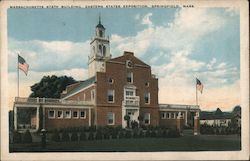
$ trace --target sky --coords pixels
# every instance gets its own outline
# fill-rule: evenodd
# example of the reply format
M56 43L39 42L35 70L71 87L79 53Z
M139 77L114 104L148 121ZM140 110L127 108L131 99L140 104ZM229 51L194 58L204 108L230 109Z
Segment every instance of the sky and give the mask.
M223 110L230 111L236 105L240 104L240 16L237 8L131 8L113 9L109 8L85 9L8 9L8 74L10 94L9 101L12 104L14 98L17 94L17 53L20 52L30 67L28 77L20 71L20 97L28 97L30 93L30 86L38 82L45 75L50 75L54 74L58 76L64 75L71 76L77 80L83 80L87 78L87 67L88 56L90 52L90 39L94 34L100 13L102 22L106 30L106 35L109 36L111 48L110 50L113 58L122 55L124 51L132 51L139 58L151 66L153 74L155 74L159 80L159 103L174 104L196 104L196 82L195 78L198 78L204 86L203 94L198 93L198 102L202 110L213 110L219 107Z

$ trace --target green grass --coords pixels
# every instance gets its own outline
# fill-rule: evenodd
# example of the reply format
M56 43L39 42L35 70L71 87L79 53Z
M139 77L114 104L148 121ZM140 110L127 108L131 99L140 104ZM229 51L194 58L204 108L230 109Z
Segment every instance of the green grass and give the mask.
M32 152L43 151L78 151L87 152L91 151L95 152L99 151L100 152L113 152L117 151L122 152L138 152L161 151L225 151L240 150L241 144L240 137L236 136L237 135L231 136L216 136L203 135L199 136L185 136L177 138L151 138L125 139L103 140L95 140L91 141L71 142L48 143L46 149L41 149L40 144L36 143L30 144L14 144L10 145L10 152L23 152L28 151Z

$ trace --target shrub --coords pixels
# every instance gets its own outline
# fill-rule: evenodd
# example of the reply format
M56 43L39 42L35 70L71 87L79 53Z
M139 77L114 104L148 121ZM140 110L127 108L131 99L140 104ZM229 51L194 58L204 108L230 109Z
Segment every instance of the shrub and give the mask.
M86 140L86 134L83 130L80 134L80 141L82 141Z
M113 129L112 134L111 132L112 139L116 139L118 135L118 131L115 129Z
M23 142L26 143L32 143L32 138L31 134L29 130L26 130L26 131L24 135Z
M132 136L131 131L127 130L125 134L125 138L131 138Z
M89 133L88 140L94 140L94 134L91 130Z
M144 136L144 132L141 130L139 133L139 137L143 138Z
M150 137L156 137L156 131L154 129L152 132L151 130Z
M59 142L60 140L60 135L58 131L56 130L55 130L52 135L52 140L56 142Z
M19 131L14 131L13 136L13 143L21 143L22 142L22 138L21 133L17 132Z
M121 139L125 137L124 134L123 130L121 130L118 135L119 139Z
M148 130L150 129L146 130L145 136L148 137L150 137L150 130Z
M139 126L138 122L136 121L132 121L131 124L132 129L138 128Z
M62 140L61 141L65 142L70 141L70 137L68 133L65 131L62 133Z
M71 141L78 141L78 136L77 132L74 131L72 134L71 139Z
M133 138L139 138L139 134L138 130L134 130L133 133Z
M102 131L101 130L97 130L95 139L97 140L101 140L102 138Z
M168 136L171 137L179 137L180 135L179 131L175 129L170 129L168 133Z

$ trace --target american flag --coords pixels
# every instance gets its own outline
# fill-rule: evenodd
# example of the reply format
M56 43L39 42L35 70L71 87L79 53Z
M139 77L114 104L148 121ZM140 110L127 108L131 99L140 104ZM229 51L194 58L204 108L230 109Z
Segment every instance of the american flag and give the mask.
M204 85L203 87L203 85L200 80L196 78L196 86L197 90L198 90L202 93Z
M19 55L18 56L18 68L20 69L27 75L29 67L29 66L26 62L24 58Z

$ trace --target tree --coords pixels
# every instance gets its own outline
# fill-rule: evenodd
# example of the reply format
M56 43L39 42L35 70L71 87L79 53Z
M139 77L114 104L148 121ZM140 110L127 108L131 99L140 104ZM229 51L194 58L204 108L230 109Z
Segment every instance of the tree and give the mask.
M44 76L40 81L40 82L35 84L31 86L31 90L32 92L30 95L30 97L38 97L43 98L41 97L50 98L60 98L60 94L63 93L61 92L67 88L65 87L76 82L72 77L62 76L58 77L54 75L50 76Z

